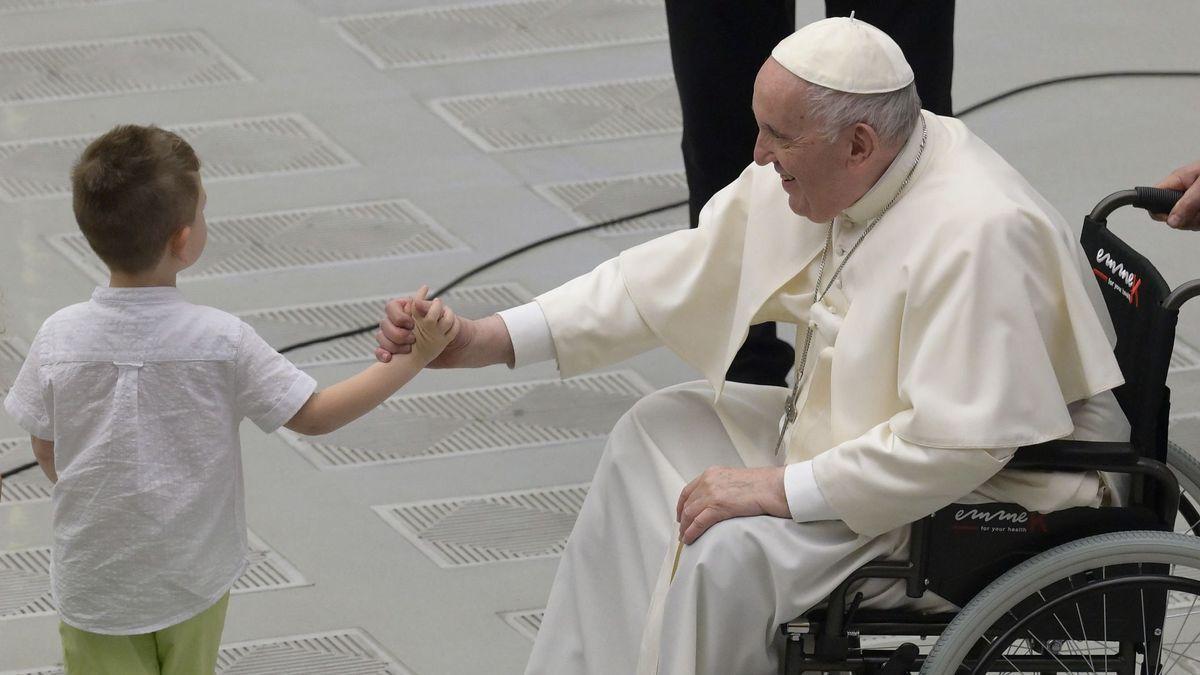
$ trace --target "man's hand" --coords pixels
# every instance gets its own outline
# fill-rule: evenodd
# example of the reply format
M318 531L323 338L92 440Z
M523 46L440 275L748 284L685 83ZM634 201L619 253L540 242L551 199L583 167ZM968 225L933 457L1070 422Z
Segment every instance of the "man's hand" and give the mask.
M1163 214L1151 214L1155 219L1161 221L1165 220L1173 229L1200 230L1200 179L1200 161L1178 168L1154 187L1185 191L1184 195L1178 202L1169 215Z
M677 503L677 519L680 524L680 538L686 544L694 543L709 527L729 518L765 515L787 518L791 517L784 488L784 467L752 468L710 467L683 489Z

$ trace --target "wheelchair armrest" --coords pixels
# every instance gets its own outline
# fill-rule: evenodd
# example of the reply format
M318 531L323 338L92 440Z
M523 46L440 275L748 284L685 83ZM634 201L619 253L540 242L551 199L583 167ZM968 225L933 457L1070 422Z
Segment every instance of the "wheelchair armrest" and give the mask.
M1140 456L1134 447L1128 442L1104 442L1069 440L1055 440L1035 445L1020 447L1005 468L1009 469L1070 471L1093 470L1118 471L1135 467Z

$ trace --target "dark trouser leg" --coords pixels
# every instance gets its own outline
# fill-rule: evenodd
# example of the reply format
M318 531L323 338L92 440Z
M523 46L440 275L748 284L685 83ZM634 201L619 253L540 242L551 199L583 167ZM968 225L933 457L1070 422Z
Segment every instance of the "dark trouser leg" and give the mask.
M690 224L695 228L700 211L711 196L734 180L751 161L758 128L750 108L755 75L775 45L795 29L795 0L666 0L666 9L673 66L682 107L683 129L681 146L689 189ZM729 370L728 380L784 386L786 375L794 360L792 347L776 337L774 323L753 327Z
M911 0L907 2L885 2L866 0L825 0L826 16L848 16L853 10L856 17L884 31L900 46L915 73L916 85L924 108L940 115L952 115L951 94L953 63L953 50L954 0Z

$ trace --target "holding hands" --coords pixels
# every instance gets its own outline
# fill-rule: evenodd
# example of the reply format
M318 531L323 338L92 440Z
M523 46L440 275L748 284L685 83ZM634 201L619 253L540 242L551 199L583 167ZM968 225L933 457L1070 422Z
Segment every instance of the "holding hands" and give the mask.
M449 338L443 349L433 353L426 365L432 368L471 368L503 363L512 365L514 358L512 342L503 320L498 315L476 320L460 318L449 309L442 306L440 300L427 300L428 287L424 287L416 296L391 300L385 307L385 314L375 335L379 347L375 351L376 360L388 364L395 355L404 355L422 349L422 333L433 330L420 327L421 317L428 319L432 313L440 321L448 315L453 327L442 333ZM442 313L436 315L435 306Z
M407 343L410 352L424 364L428 364L437 359L459 334L462 326L461 321L450 308L444 306L440 298L429 302L427 298L429 287L423 286L408 304L409 312L408 317L411 322L411 342ZM389 359L379 359L386 362L391 359L389 353Z

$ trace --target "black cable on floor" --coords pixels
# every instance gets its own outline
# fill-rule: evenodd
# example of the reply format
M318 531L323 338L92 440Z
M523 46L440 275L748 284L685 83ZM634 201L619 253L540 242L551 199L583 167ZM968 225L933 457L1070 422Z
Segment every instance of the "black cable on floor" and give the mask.
M473 276L494 266L535 248L569 237L687 205L687 199L598 223L577 228L536 240L477 266L457 277L432 293L429 297L438 297ZM1032 90L1073 82L1099 79L1152 77L1157 78L1200 77L1200 71L1113 71L1066 76L1039 81L1015 88L971 105L955 113L955 117L962 117L1013 96ZM286 353L309 346L369 332L377 328L377 323L314 339L284 347L279 353ZM34 462L18 467L0 475L0 479L27 470L38 464Z
M687 199L601 222L566 231L534 241L481 264L462 274L430 294L429 298L436 298L476 274L527 251L558 240L680 207L688 204ZM305 347L374 330L378 324L354 329L333 335L314 339L291 345L279 350L281 354Z

